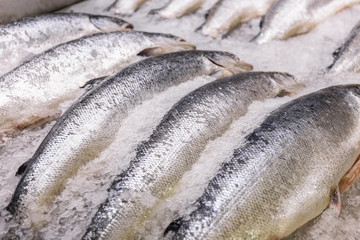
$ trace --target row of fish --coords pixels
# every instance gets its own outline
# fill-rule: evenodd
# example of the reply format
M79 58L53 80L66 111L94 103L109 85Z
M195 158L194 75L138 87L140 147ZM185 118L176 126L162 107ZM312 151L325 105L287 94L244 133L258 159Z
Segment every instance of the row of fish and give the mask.
M63 114L43 141L31 159L19 168L18 174L23 175L7 208L19 223L28 216L34 205L41 207L50 203L63 187L67 179L74 175L80 167L97 156L110 144L130 109L169 87L205 75L213 75L218 78L252 70L251 66L230 53L211 51L184 51L148 58L133 64L108 77L103 78L140 56L156 55L181 50L194 49L192 45L177 37L166 34L127 31L123 32L100 33L62 44L37 55L1 77L0 81L2 92L1 118L6 120L0 125L2 133L10 133L40 120L59 116L58 105L67 99L75 98L82 86L92 79L93 87L84 94ZM264 239L284 237L306 222L318 215L329 204L330 196L339 207L339 192L343 192L357 177L356 159L359 154L359 137L356 133L359 104L359 86L337 86L297 99L272 113L261 126L246 138L246 142L235 151L232 159L223 165L196 205L196 210L171 224L167 230L167 236L177 239L223 238ZM231 76L209 83L186 96L169 110L147 141L140 144L128 168L115 179L109 190L109 198L100 206L83 239L96 239L127 238L136 234L136 224L143 222L153 206L141 201L143 194L150 194L159 203L171 194L173 188L182 176L196 161L209 140L219 137L228 127L231 122L245 114L247 107L254 101L290 94L302 86L290 74L255 72ZM109 31L131 28L131 25L116 18L79 14L68 15L83 18L88 27L95 25L101 32L110 27ZM337 56L338 61L356 36L356 28L350 39ZM322 173L309 184L309 179L315 170ZM319 139L323 139L319 145L309 145ZM66 19L66 14L59 14L59 18ZM342 152L335 151L340 143ZM333 152L321 151L330 148ZM41 111L34 114L34 108ZM338 188L341 178L346 175ZM268 214L261 215L266 209ZM290 169L284 173L283 168Z
M136 32L126 33L104 33L82 38L60 45L34 57L1 77L0 87L3 92L0 103L1 124L0 129L2 134L10 132L15 128L22 129L31 123L58 115L57 106L63 101L73 97L79 87L84 85L89 79L102 77L108 75L129 61L137 55L154 55L168 52L173 49L193 49L191 45L176 37L168 35ZM17 65L26 58L26 54L33 53L39 53L52 46L89 34L99 32L109 32L117 30L128 30L132 28L131 24L117 18L76 13L57 13L28 18L4 25L0 29L0 42L2 46L0 55L4 60L9 59L10 63L4 65ZM358 72L360 68L360 44L359 23L353 30L345 44L334 53L335 61L329 68L331 72L352 71ZM42 79L41 83L52 87L58 86L64 91L53 93L49 99L49 92L40 91L36 85L40 84L38 79ZM27 108L29 99L33 99L34 106L47 110L35 113ZM62 85L62 79L70 77L74 79L65 86ZM65 67L60 69L56 67L60 58ZM140 45L130 43L131 38L134 42L141 42ZM104 43L101 49L97 46L99 42ZM82 71L85 67L91 69L85 73ZM22 94L25 87L28 95ZM17 115L19 111L23 113L22 117ZM78 62L78 65L73 65L72 62ZM25 47L29 52L23 52ZM55 24L61 26L54 28Z
M219 0L212 8L207 15L205 23L199 28L203 34L215 38L225 36L233 29L237 26L254 18L264 16L260 24L260 32L253 40L259 44L268 42L272 40L284 40L290 37L308 32L331 16L344 9L360 3L360 0L331 0L327 1L309 0L258 0L254 1L250 0L241 1L235 0ZM190 0L186 1L180 0L173 0L164 7L160 9L151 11L165 18L173 18L180 17L193 11L198 9L208 1L202 0ZM128 0L118 0L109 8L113 13L126 15L134 12L145 0L130 1Z
M359 121L360 85L349 85L332 87L297 99L276 110L252 133L246 137L246 141L235 151L232 159L224 164L196 204L196 210L189 215L171 224L166 231L173 239L209 239L228 238L251 239L273 239L287 236L298 227L321 213L331 201L340 209L340 194L357 178L359 165L356 160L360 153ZM129 167L115 179L109 190L109 197L96 214L83 239L129 239L136 233L136 225L145 220L146 213L152 209L151 203L141 201L144 194L151 194L157 203L171 194L171 190L185 172L195 163L208 141L221 135L232 121L245 114L248 106L254 101L288 94L302 86L290 74L253 72L220 79L197 89L186 96L172 107L148 139L137 147L136 156L130 163ZM215 54L211 52L186 51L153 57L133 64L105 80L84 96L66 112L54 126L30 161L7 209L19 220L26 216L27 207L35 203L40 206L49 201L61 188L61 184L85 162L102 150L101 143L106 143L126 115L127 109L152 94L164 89L164 79L184 80L181 66L197 55ZM167 68L172 61L179 64L175 73Z

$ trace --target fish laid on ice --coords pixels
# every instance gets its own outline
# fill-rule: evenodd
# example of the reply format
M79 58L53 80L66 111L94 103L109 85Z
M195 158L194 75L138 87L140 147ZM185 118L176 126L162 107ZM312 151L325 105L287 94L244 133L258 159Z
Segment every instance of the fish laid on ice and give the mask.
M12 71L0 77L0 134L12 133L17 130L22 129L33 123L59 114L58 105L66 100L74 98L79 93L80 87L84 86L88 80L108 75L117 70L139 54L150 55L155 55L180 50L192 49L195 47L175 36L166 34L152 33L130 31L125 32L99 33L59 45L47 51L36 56L30 60L19 66Z
M129 239L135 234L145 215L152 207L148 200L144 200L144 196L149 195L156 199L161 199L169 195L173 186L178 182L184 173L192 167L209 141L221 135L229 126L232 121L245 114L249 105L254 101L275 97L285 91L291 91L299 85L291 75L282 73L251 72L232 76L214 81L199 88L189 94L176 103L165 116L147 141L138 146L135 159L130 162L130 166L115 180L110 188L109 197L96 214L83 239Z
M143 3L147 1L148 0L116 0L113 4L109 6L108 10L115 14L126 15L130 15L134 13Z
M224 36L234 28L240 24L248 21L253 18L259 17L265 15L268 10L275 1L276 0L246 0L242 1L234 0L220 0L211 10L204 23L201 28L201 32L205 35L215 38L222 36Z
M329 17L335 14L343 9L360 3L360 0L300 0L278 0L270 9L266 15L263 18L260 24L260 32L254 39L255 42L260 44L268 42L272 40L284 40L295 35L307 33L319 24Z
M165 7L151 11L151 13L157 14L162 17L167 18L177 18L192 12L200 8L206 0L172 0L172 1L168 3Z
M319 215L331 203L340 210L340 195L354 180L359 173L359 162L355 163L360 153L360 85L346 85L327 88L294 100L276 110L265 119L261 125L245 138L245 142L239 148L234 151L232 159L224 163L217 174L210 182L202 196L195 204L195 210L188 215L173 222L167 229L168 234L174 239L276 239L283 238L308 221Z
M34 0L17 0L15 3L11 0L2 0L0 3L0 23L4 24L5 23L26 17L33 16L45 13L53 12L59 10L83 0L48 0L44 1Z
M27 18L5 24L0 24L0 57L2 60L2 66L6 65L8 70L15 67L30 53L37 54L61 43L70 41L81 37L87 35L100 32L108 32L126 30L132 30L132 25L119 18L113 17L80 13L53 13ZM1 68L1 72L6 71Z
M360 22L351 30L350 34L344 44L338 49L333 53L334 61L332 65L328 67L329 72L333 73L337 73L345 71L360 72Z
M68 178L74 175L82 165L98 156L113 140L123 120L127 115L129 110L145 100L173 85L179 84L198 76L218 73L219 77L223 74L230 75L234 73L251 70L251 65L244 63L232 54L224 52L206 51L185 51L157 56L140 61L125 68L116 74L107 78L83 96L65 112L53 127L38 148L33 157L19 168L18 174L24 173L7 208L17 219L22 219L27 213L28 207L46 205L62 188Z

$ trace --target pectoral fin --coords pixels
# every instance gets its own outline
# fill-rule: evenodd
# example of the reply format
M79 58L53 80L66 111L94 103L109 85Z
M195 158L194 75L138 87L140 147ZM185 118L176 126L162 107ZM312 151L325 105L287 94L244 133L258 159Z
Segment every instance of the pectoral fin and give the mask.
M338 213L339 214L340 214L341 208L341 200L339 186L338 186L334 192L331 197L331 200L330 205L336 209Z
M339 185L340 193L342 193L346 191L360 176L360 156L359 156L352 167L348 171L343 177L340 182Z
M18 176L23 175L23 174L29 165L31 164L32 158L28 160L19 167L15 175Z
M109 76L104 76L102 77L101 77L90 80L87 82L81 87L79 88L85 88L87 91L92 89L95 86L99 84L105 79Z

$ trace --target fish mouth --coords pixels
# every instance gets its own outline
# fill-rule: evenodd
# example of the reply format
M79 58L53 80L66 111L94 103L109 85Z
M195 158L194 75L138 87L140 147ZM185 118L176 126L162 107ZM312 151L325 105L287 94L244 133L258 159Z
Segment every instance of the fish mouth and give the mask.
M298 80L295 76L290 74L286 72L272 72L274 80L283 87L283 91L277 96L284 96L286 95L291 96L296 94L300 91L306 87L306 85Z
M253 67L252 65L246 62L241 60L236 56L233 54L226 52L217 52L219 53L212 54L208 54L207 57L212 63L223 68L222 71L226 75L231 75L250 71L254 68ZM225 73L227 72L228 74Z
M155 47L151 47L143 50L137 55L141 56L155 56L163 54L175 52L180 51L194 50L196 47L182 38L169 34L160 34L156 36L149 36L148 39L154 43Z
M96 15L93 15L89 17L89 21L97 28L101 31L104 32L124 31L129 31L133 29L133 25L121 19L116 17L112 17Z

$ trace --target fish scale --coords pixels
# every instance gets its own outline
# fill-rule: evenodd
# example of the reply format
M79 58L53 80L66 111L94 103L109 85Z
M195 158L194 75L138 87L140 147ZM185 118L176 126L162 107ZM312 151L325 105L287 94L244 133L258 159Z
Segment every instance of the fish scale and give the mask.
M295 0L278 0L269 10L262 20L260 26L260 32L254 39L255 42L260 44L268 42L272 40L284 40L293 36L306 33L328 18L345 8L347 8L360 3L360 0L346 0L342 1L334 0L305 0L301 1Z
M8 69L15 67L21 63L29 54L38 54L48 49L61 43L73 40L83 36L101 32L106 32L126 30L132 30L132 25L119 18L106 16L78 13L52 13L50 14L45 14L33 17L24 18L10 23L0 25L0 58L2 58Z
M194 211L173 223L168 228L169 235L174 239L277 239L286 236L305 223L320 214L329 205L331 197L341 179L352 166L360 153L360 85L330 87L294 100L271 113L257 129L246 137L242 146L235 150L232 159L223 164L216 176L211 180L204 193L198 200Z
M130 163L128 169L118 176L111 185L109 197L96 214L83 239L123 239L132 238L136 233L138 225L142 223L151 210L153 204L147 202L143 199L151 198L155 200L165 198L170 195L172 189L185 172L189 170L199 157L209 140L213 139L221 135L228 127L233 120L245 114L249 105L254 101L274 97L284 90L292 90L300 85L291 75L282 73L275 73L255 72L237 75L215 81L197 89L180 100L164 117L148 140L137 147L136 156Z
M151 10L151 13L155 13L165 18L177 18L192 12L198 9L204 4L205 0L173 0L170 2L165 6L159 9L157 9Z
M247 21L253 18L259 17L265 15L267 11L276 0L255 0L257 1L249 0L240 1L236 0L220 0L211 10L205 22L201 28L201 32L206 35L216 38L221 36L223 37L234 28L238 25Z
M328 67L329 73L338 73L346 71L360 72L360 22L354 26L344 44L340 48L335 51L333 55L334 57L334 61L332 65Z
M107 78L94 88L84 95L63 114L47 135L31 159L20 168L25 171L14 193L7 210L20 220L29 215L29 205L46 206L63 187L67 179L75 174L79 168L87 162L96 157L111 143L129 110L155 94L165 90L171 86L176 85L199 76L225 71L224 74L229 74L228 68L238 72L251 70L251 65L244 63L231 53L211 51L184 51L170 54L166 54L140 61Z
M75 98L87 81L108 75L119 70L135 58L138 54L149 50L148 55L184 50L193 49L192 45L179 38L169 34L138 32L123 32L99 33L62 44L40 54L9 72L0 78L0 132L11 133L24 128L39 120L48 116L54 115L54 112L58 112L59 104L67 100ZM152 50L157 48L157 52Z
M113 4L108 7L108 10L115 14L126 15L130 15L134 13L143 3L147 1L148 0L116 0Z

